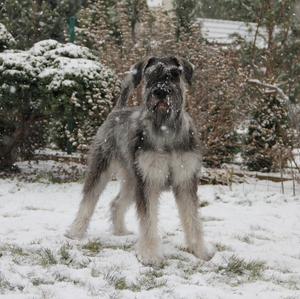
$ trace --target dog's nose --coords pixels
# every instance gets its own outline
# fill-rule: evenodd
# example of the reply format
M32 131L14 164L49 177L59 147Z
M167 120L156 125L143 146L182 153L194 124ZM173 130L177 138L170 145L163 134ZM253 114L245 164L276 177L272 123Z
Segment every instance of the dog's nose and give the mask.
M160 88L156 88L153 92L153 93L155 96L156 97L161 100L166 98L169 93L170 93L168 89Z

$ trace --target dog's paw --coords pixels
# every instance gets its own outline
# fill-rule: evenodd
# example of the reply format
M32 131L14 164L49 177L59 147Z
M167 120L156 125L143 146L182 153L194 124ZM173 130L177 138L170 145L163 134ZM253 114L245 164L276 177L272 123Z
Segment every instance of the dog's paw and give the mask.
M159 266L162 264L163 260L163 256L160 247L160 243L158 240L154 240L150 241L148 240L145 242L139 242L137 245L137 257L140 262L145 265Z
M211 260L214 255L215 255L216 249L212 247L207 248L207 247L200 247L189 250L194 254L194 255L204 261L208 261Z
M159 254L151 253L142 253L138 252L137 255L138 260L143 264L145 265L154 266L158 266L158 267L162 265L163 263L163 256Z
M70 239L76 240L80 240L84 237L84 233L80 233L71 229L67 231L66 231L64 235L66 237Z

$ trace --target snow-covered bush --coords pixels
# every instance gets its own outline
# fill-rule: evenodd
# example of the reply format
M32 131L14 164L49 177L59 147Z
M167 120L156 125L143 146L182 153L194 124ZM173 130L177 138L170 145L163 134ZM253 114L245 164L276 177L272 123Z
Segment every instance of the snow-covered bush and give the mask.
M15 40L11 34L8 31L4 25L0 23L0 52L11 47L15 45Z
M55 142L59 148L70 151L77 149L85 149L90 140L111 109L119 89L119 82L115 74L109 69L98 62L96 58L87 48L68 44L62 44L52 40L47 40L35 44L29 51L6 51L0 54L0 158L0 169L12 165L19 153L30 153L44 141L43 136L47 136L47 141Z
M69 44L63 45L53 41L43 41L36 44L31 50L32 53L40 53L47 61L47 66L39 75L39 77L52 97L51 106L52 116L50 122L50 139L63 150L70 152L77 149L82 150L86 150L97 129L102 123L112 108L116 97L119 91L119 83L115 74L108 68L96 61L96 59L87 48Z
M45 66L44 58L32 55L28 52L7 51L0 54L0 148L0 168L5 168L11 166L14 161L19 154L30 154L36 146L40 145L42 140L42 129L41 122L45 121L46 106L48 97L44 94L37 76Z

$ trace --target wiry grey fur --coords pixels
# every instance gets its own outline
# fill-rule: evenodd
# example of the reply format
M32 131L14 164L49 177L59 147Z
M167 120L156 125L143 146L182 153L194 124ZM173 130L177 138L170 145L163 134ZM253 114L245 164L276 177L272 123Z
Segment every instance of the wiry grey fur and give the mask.
M147 264L160 263L162 256L160 250L160 242L157 230L157 216L158 202L161 191L169 188L173 190L185 234L186 240L189 250L202 259L208 259L203 242L201 223L198 210L197 183L197 174L200 168L200 152L199 143L192 120L185 110L185 85L191 83L193 72L193 67L188 61L174 57L165 57L159 58L153 57L145 61L136 64L124 82L120 98L115 108L110 114L98 131L90 150L88 165L83 191L83 197L76 217L67 235L72 238L82 238L87 229L90 220L100 195L110 178L113 171L118 170L121 177L121 189L118 195L111 204L111 216L113 224L114 234L121 235L128 233L124 223L124 215L131 203L135 202L140 224L140 234L138 244L138 256L142 262ZM127 107L127 101L131 91L143 80L143 105L133 108Z

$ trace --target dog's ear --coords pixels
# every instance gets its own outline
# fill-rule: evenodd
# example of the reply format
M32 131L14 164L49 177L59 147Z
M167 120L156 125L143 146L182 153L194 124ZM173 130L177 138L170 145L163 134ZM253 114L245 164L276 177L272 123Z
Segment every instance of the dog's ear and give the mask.
M144 61L141 61L132 66L130 70L132 78L132 82L135 88L139 85L142 79L144 66Z
M158 60L157 57L152 56L145 60L145 64L143 65L145 65L144 70L145 73L146 69L155 64L157 61Z
M139 62L132 66L129 73L123 81L122 84L119 98L118 99L116 105L118 108L127 106L129 97L130 97L134 89L139 85L143 78L144 73L146 69L147 68L153 64L154 64L157 58L153 57L151 57L147 59Z
M142 80L145 70L152 65L157 61L157 58L155 57L151 57L149 58L139 62L132 66L130 70L131 72L132 78L132 82L135 88L139 85Z
M182 69L184 77L186 81L189 85L191 85L194 71L194 65L187 60L182 58L180 60L180 65Z

